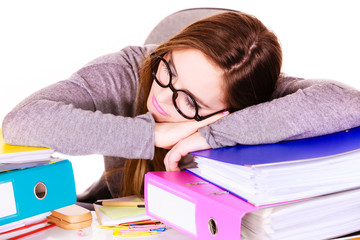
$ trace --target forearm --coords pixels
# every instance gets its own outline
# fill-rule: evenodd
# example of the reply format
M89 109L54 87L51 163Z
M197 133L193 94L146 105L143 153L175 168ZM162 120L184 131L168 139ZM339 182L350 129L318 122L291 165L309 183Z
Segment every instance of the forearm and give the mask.
M97 109L95 104L87 90L75 83L70 81L63 81L43 89L34 94L26 99L7 115L3 121L2 130L5 139L8 143L17 145L40 146L48 147L65 154L74 155L99 154L109 156L115 156L131 158L145 158L150 159L153 157L154 145L154 121L150 114L144 116L134 117L123 117L118 114L106 113L101 109ZM113 112L121 111L124 108L120 104L120 109ZM106 102L103 106L109 106Z
M10 144L36 146L43 146L51 148L58 152L71 155L76 155L99 154L109 156L116 156L132 158L152 158L154 146L153 139L153 119L148 115L133 118L117 116L110 114L104 114L98 111L94 112L75 108L71 105L44 100L40 100L14 112L4 119L3 126L3 132L5 140Z
M261 104L247 108L231 114L215 123L199 130L202 135L213 148L236 145L237 144L257 144L272 143L287 140L297 139L327 134L358 126L360 125L360 92L354 89L341 87L331 83L323 82L301 90L301 89L292 94Z

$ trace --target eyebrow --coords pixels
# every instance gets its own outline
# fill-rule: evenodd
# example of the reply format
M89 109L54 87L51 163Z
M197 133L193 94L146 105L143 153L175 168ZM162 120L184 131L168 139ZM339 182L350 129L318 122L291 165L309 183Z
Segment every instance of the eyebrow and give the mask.
M203 102L203 101L198 98L190 91L186 89L187 92L191 93L190 94L200 106L198 107L204 107L210 109L211 109L211 107ZM168 65L169 63L170 68L173 68L176 74L177 75L178 75L177 72L174 61L173 62L172 53L171 51L169 54L169 60ZM185 90L185 89L181 89L184 90Z

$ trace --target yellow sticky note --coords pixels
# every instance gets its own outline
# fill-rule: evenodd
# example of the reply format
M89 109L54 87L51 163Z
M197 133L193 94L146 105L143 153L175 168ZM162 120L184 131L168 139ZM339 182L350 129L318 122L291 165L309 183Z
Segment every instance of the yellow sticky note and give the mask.
M145 213L145 208L131 207L119 207L107 206L103 206L99 208L102 212L108 216L113 219L121 218Z

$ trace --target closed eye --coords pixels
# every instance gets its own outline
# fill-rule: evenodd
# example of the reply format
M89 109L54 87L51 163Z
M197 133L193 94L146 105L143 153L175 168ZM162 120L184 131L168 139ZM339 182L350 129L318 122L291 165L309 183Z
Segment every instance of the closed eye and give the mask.
M169 72L167 67L164 63L161 69L164 73L166 73L167 76L169 76Z
M186 105L194 109L195 109L195 105L191 98L187 96L185 100L186 101ZM200 105L199 107L198 105L198 109L201 109Z

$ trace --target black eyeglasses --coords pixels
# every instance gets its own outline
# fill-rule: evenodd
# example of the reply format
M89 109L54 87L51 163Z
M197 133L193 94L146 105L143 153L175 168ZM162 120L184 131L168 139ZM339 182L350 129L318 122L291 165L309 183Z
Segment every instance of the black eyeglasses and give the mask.
M187 119L195 119L196 121L200 121L210 117L214 115L225 111L226 109L221 110L211 114L204 116L200 116L198 112L199 112L199 107L196 101L192 95L188 91L180 89L175 89L172 84L172 79L173 73L172 75L171 69L167 61L161 56L155 56L152 53L151 58L151 71L152 75L156 82L160 87L165 88L169 87L173 91L172 99L174 106L181 116ZM159 75L159 79L156 75L156 71L160 64L161 61L164 65L160 70Z

